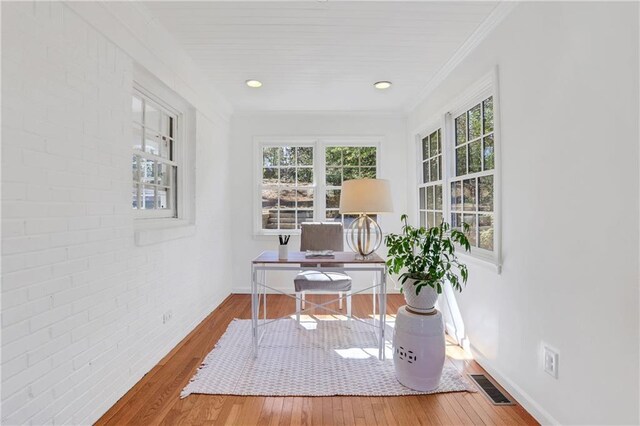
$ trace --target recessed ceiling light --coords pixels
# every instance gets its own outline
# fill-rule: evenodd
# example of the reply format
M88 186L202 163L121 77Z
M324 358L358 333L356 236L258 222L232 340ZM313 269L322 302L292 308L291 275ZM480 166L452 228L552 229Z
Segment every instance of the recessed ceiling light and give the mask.
M382 90L390 88L392 84L390 81L379 81L373 84L376 89L378 89Z
M251 80L246 80L246 85L252 88L258 88L262 86L262 82L261 82L257 80L249 79Z

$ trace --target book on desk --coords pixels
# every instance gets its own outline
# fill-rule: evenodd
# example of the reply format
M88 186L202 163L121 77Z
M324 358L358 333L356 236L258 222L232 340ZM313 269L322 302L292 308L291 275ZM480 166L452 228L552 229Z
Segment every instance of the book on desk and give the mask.
M333 250L307 250L305 253L305 258L334 258L335 256Z

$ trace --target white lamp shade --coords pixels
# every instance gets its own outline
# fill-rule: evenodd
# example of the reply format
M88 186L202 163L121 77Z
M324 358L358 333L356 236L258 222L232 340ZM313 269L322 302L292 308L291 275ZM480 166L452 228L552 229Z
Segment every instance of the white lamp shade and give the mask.
M340 213L345 214L360 214L364 213L368 214L387 213L393 212L391 193L389 181L384 179L356 179L344 181L341 188L340 205Z

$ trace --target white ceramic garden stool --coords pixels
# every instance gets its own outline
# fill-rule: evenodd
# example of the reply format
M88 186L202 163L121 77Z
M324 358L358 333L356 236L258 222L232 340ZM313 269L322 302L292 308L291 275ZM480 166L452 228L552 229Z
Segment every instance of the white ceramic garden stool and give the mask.
M429 314L420 314L409 311L406 305L399 308L395 322L393 338L393 357L396 377L401 384L412 389L422 391L429 391L438 387L442 373L445 360L445 345L444 326L442 314L435 309Z

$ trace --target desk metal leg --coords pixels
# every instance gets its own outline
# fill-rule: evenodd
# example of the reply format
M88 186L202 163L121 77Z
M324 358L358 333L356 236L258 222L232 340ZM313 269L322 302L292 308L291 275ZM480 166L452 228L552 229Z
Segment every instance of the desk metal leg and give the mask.
M257 265L252 262L251 271L251 309L252 331L252 342L254 358L257 358L261 339L263 337L266 330L259 332L261 325L265 326L270 322L275 320L267 321L267 291L266 270L264 265ZM379 328L379 332L375 335L378 341L379 347L379 359L384 361L386 343L385 339L386 329L386 309L387 305L386 300L386 285L387 271L386 266L383 268L375 268L361 269L375 272L375 278L372 288L373 326ZM260 297L263 297L262 304L263 316L261 324L260 315ZM304 303L304 295L301 302ZM375 298L379 298L377 304ZM305 307L303 304L302 308L304 311Z
M382 272L381 270L381 288L380 292L381 296L380 302L381 324L381 336L380 338L381 342L380 347L381 355L380 359L383 360L385 359L385 349L386 315L386 296L387 298L386 289L386 266Z
M378 355L379 360L383 360L383 343L384 345L383 339L382 316L382 287L379 288L378 295L378 305L379 309L378 316L377 320L378 320L378 341L379 357ZM381 275L377 280L377 285L382 286L382 279Z
M263 323L266 323L267 315L267 287L266 274L266 270L262 270L262 274L263 292Z
M376 289L377 284L375 277L374 280L372 288L372 316L373 324L375 327L376 323L376 296L377 298Z
M257 328L258 315L257 311L258 307L257 298L258 294L257 283L257 274L254 266L252 263L252 274L251 297L252 334L252 338L254 357L257 357L258 345L257 346L258 341Z

